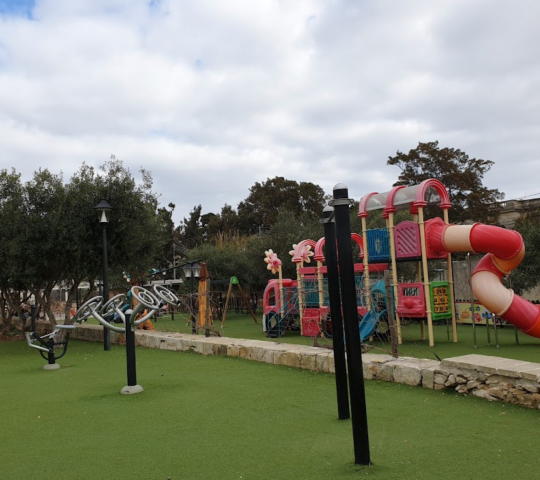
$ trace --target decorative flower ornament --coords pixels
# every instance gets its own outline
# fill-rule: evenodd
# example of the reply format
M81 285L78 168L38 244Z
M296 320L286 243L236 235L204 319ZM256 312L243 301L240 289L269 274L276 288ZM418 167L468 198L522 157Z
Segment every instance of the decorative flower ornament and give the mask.
M281 260L278 258L276 253L274 253L272 249L268 249L270 250L264 252L266 256L264 260L267 265L268 263L267 269L272 271L273 275L274 274L279 271L282 264Z
M311 249L311 245L303 244L299 253L300 258L301 256L302 261L306 263L310 263L311 259L310 259L314 254L314 253Z
M289 256L290 254L293 258L293 262L294 260L294 258L296 254L297 244L293 244L292 247L293 249L289 251Z
M310 258L315 254L311 250L312 246L306 243L302 242L299 244L293 244L293 250L289 251L289 254L293 257L292 260L295 263L310 263L311 259Z

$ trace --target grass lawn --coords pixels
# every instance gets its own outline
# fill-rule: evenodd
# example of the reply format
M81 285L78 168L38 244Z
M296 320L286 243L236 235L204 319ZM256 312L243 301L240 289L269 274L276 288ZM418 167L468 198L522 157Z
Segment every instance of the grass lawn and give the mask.
M439 358L447 358L470 354L478 354L496 356L540 363L540 339L531 337L522 333L518 334L519 345L516 341L515 329L512 325L497 329L500 348L496 348L495 336L493 327L490 328L491 346L488 345L486 326L477 326L476 330L477 342L477 348L474 349L472 325L458 325L458 343L454 343L448 338L446 325L434 325L435 347L430 347L427 340L421 342L420 323L413 323L402 327L404 342L399 347L399 354L403 356L434 359ZM249 315L229 313L223 329L220 322L215 322L214 329L219 331L225 337L252 339L306 345L313 345L313 339L308 337L302 337L299 332L288 331L285 335L277 339L267 338L262 330L260 316L256 316L259 324L255 324L253 318ZM191 326L187 325L189 318L186 314L176 314L174 322L169 315L154 321L155 330L174 332L191 333ZM374 341L372 353L391 354L391 348L388 342ZM321 343L331 344L331 341L323 341Z
M0 343L0 404L4 413L0 418L1 478L8 480L177 479L322 479L326 480L362 478L387 479L537 479L540 466L539 447L540 412L450 393L367 380L366 389L372 466L362 467L353 463L351 421L337 421L334 376L226 357L205 357L195 354L137 348L138 382L145 390L140 394L126 397L118 393L126 383L125 347L116 345L106 353L100 343L72 341L58 371L43 371L44 360L23 341Z

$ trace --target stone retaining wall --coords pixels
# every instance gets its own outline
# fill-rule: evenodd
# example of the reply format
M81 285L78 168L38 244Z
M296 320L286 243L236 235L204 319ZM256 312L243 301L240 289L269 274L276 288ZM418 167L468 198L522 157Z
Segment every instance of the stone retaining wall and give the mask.
M392 382L438 390L443 389L452 389L460 394L473 395L491 401L500 401L540 409L540 364L482 355L469 355L446 359L441 362L433 360L406 357L394 358L390 355L368 354L362 355L364 378ZM178 351L191 351L205 355L220 355L236 357L267 363L330 373L334 373L334 358L331 350L305 346L255 340L237 339L222 337L206 337L195 335L137 330L135 339L137 345L149 348ZM96 325L81 325L71 333L71 338L92 341L103 341L103 327ZM119 343L125 341L123 335L111 331L111 343ZM38 332L43 333L50 330L50 324L38 322Z

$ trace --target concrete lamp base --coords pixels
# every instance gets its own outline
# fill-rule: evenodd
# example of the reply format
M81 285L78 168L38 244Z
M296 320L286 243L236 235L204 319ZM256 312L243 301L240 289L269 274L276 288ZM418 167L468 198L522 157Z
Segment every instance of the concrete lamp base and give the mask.
M139 385L135 385L133 386L127 386L123 387L120 393L126 395L139 393L143 391L143 387Z
M45 370L55 370L60 369L60 365L55 363L53 364L47 364L42 368Z

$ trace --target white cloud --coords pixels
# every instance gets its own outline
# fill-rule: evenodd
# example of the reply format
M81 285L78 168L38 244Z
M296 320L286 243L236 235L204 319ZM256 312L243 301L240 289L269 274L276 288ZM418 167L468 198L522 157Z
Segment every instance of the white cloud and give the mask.
M487 186L505 191L509 198L540 192L535 181L539 147L540 59L536 49L540 35L535 23L540 7L534 2L444 0L436 3L419 0L407 2L333 0L266 1L232 0L227 2L168 0L139 1L129 0L38 0L30 16L0 13L0 168L16 168L27 178L40 166L69 176L85 161L97 167L113 153L135 171L142 166L152 172L163 204L176 203L178 221L195 205L217 213L225 203L237 206L253 184L277 176L319 184L330 194L335 183L346 183L356 198L372 191L389 189L399 173L396 168L385 166L388 156L414 147L421 141L439 140L441 145L465 150L469 155L497 162L485 179Z

